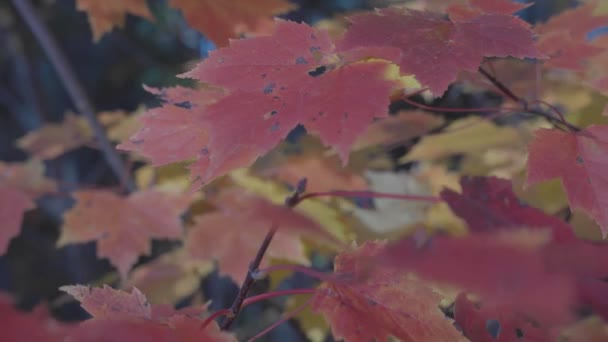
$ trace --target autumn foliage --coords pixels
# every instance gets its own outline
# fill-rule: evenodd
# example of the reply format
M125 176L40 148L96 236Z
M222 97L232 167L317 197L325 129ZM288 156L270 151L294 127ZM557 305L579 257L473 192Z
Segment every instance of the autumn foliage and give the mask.
M141 341L230 341L261 337L281 323L293 319L310 340L387 341L391 336L403 341L603 341L608 340L608 247L604 240L608 234L608 46L606 36L589 37L590 32L608 25L608 8L601 1L586 1L533 26L514 14L529 6L505 0L411 1L371 11L348 14L316 26L275 18L297 7L284 0L249 1L171 0L168 5L182 12L187 23L219 47L178 77L194 81L195 87L145 88L163 103L136 113L99 113L96 118L125 161L124 167L137 188L80 189L69 193L75 204L65 212L57 248L94 241L98 258L107 259L117 272L100 286L66 285L59 289L78 302L92 318L80 323L60 323L42 305L30 313L15 310L8 295L0 296L0 314L8 340ZM96 145L97 134L80 117L69 114L63 123L48 125L19 139L15 144L32 156L24 163L0 162L0 253L5 253L37 198L58 193L55 180L45 177L43 160L53 159L81 145ZM128 14L156 21L145 0L76 0L77 9L86 12L95 42L124 23ZM173 309L180 300L197 293L199 282L215 270L241 287L232 307L215 310L200 296L189 308ZM239 317L250 305L288 295L276 324L255 322L256 334L242 332ZM495 94L500 103L482 108L442 107L442 98ZM171 240L173 248L161 255L153 253L152 240ZM307 287L293 286L295 277L311 278ZM254 283L265 283L266 292L249 293ZM332 270L319 268L319 257L334 265Z

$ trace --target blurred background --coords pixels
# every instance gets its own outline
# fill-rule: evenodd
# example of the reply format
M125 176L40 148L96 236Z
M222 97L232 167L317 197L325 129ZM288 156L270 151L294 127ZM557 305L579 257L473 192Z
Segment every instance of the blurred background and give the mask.
M142 84L154 87L165 87L186 82L174 76L188 70L188 63L204 57L215 46L200 33L189 27L179 11L168 7L167 1L153 0L147 1L157 22L129 15L125 29L116 29L102 37L99 42L93 42L86 14L77 10L75 0L39 0L32 3L58 42L98 112L116 110L133 111L158 104L157 100L142 88ZM39 198L36 209L27 212L20 235L12 241L7 253L0 257L0 289L11 294L22 308L29 309L42 302L49 302L51 310L60 320L83 320L85 315L75 302L63 303L57 287L67 284L85 284L111 282L112 278L106 278L113 270L108 261L96 259L94 243L71 245L59 249L55 248L63 212L73 204L69 194L76 189L96 187L115 187L118 183L101 153L95 148L81 147L45 162L47 176L58 181L59 193ZM0 160L6 162L25 161L29 155L17 147L16 140L24 135L49 123L60 122L75 109L53 67L26 25L8 0L2 0L0 4L0 128ZM402 1L358 0L297 0L298 8L282 17L300 22L313 23L349 12L384 6ZM225 307L231 303L237 288L230 280L212 275L201 281L200 289L206 298L213 300L213 308ZM519 14L526 20L532 22L545 20L549 15L574 5L575 1L557 0L540 0ZM295 340L302 337L294 326L284 325L272 333ZM153 255L139 261L144 262L171 248L170 243L155 243Z

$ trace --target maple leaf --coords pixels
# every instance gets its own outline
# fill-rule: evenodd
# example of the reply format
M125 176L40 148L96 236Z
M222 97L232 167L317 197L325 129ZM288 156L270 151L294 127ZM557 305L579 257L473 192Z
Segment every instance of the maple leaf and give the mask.
M11 239L18 235L21 228L24 213L29 210L35 207L33 199L45 193L56 191L56 186L54 182L44 177L44 165L38 160L32 159L25 163L8 163L0 162L0 222L2 222L2 227L0 230L0 255L6 253Z
M39 129L32 131L17 140L17 146L24 150L28 151L32 156L42 159L53 159L68 151L79 147L93 141L93 133L84 117L67 114L63 122L59 124L48 123Z
M428 86L432 93L439 95L444 92L460 71L476 71L484 57L542 58L543 56L534 45L532 33L525 22L511 15L496 13L483 13L474 17L446 19L438 13L416 11L403 8L388 8L369 14L357 15L349 18L351 25L339 45L341 49L385 46L399 48L401 52L400 58L393 61L399 64L402 73L414 75L424 86Z
M181 87L175 87L161 90L153 88L145 88L150 92L160 96L165 102L161 107L150 109L140 118L142 128L133 135L128 140L117 146L118 149L137 152L149 159L156 166L184 160L194 159L201 156L203 147L208 143L208 135L201 120L201 111L208 105L214 102L222 95L219 91L208 89L193 89Z
M230 47L211 52L209 57L184 76L224 89L228 94L205 108L203 120L209 137L208 145L199 147L207 153L191 166L193 175L199 176L201 182L206 182L235 168L250 165L255 159L275 146L298 124L302 124L309 130L319 135L323 142L334 147L345 164L350 148L358 136L375 117L386 116L390 93L398 82L385 79L392 64L382 60L369 60L338 65L335 61L335 48L326 32L314 30L309 25L278 21L272 36L233 41Z
M190 26L200 31L218 46L227 46L230 38L237 38L243 33L255 32L273 22L269 19L276 15L287 12L294 9L295 5L283 0L260 0L253 2L249 0L235 0L229 1L207 0L171 0L170 5L181 10Z
M533 318L529 317L523 312L504 311L499 307L488 306L483 303L475 302L468 298L465 293L461 293L456 299L454 306L454 316L456 321L463 330L463 332L471 341L488 342L508 342L523 338L532 341L545 341L556 340L557 336L551 331L550 327L540 326Z
M595 0L572 9L567 10L557 15L550 18L546 23L540 24L535 27L535 31L539 34L539 40L537 45L542 52L551 58L543 64L546 66L579 71L583 69L585 61L600 54L604 49L588 41L586 35L590 32L601 27L605 26L608 19L608 15L595 15L594 12L598 4Z
M484 152L493 147L500 147L517 145L521 143L522 135L515 128L508 126L499 126L492 122L474 117L470 117L455 122L438 134L424 136L401 161L407 162L415 160L433 160L447 157L458 154L471 154Z
M154 19L148 8L146 0L106 0L102 1L94 0L77 0L77 6L78 10L87 12L88 17L93 34L93 40L98 41L105 33L109 32L115 27L124 27L126 20L127 13L144 17L150 20Z
M336 158L326 157L298 156L289 158L283 163L265 170L262 174L275 177L290 185L296 185L302 178L307 178L307 191L312 192L322 192L341 189L358 190L364 190L368 188L365 179L359 175L349 171L341 167L340 161Z
M608 198L607 194L608 188L608 158L608 126L591 126L577 133L565 132L554 129L540 129L535 132L535 137L529 146L528 171L525 185L530 185L555 178L560 178L566 192L570 206L574 209L580 209L587 213L599 224L604 236L608 236Z
M93 318L80 324L79 328L69 334L75 340L114 341L118 340L135 341L189 341L222 342L235 341L234 336L219 331L218 325L214 321L203 329L201 325L200 312L207 309L188 308L177 311L166 305L151 306L141 292L135 288L129 293L105 286L101 288L91 288L81 285L63 286L59 289L72 295Z
M97 241L97 255L101 258L108 258L113 265L117 267L119 274L124 278L141 254L149 254L151 246L151 238L181 239L182 229L180 214L186 210L191 201L190 196L167 194L151 190L136 192L125 198L104 190L87 190L75 192L73 196L76 200L76 205L64 214L64 223L61 235L57 243L59 247L72 243L81 243L91 241Z
M204 214L196 218L195 226L191 228L188 234L185 247L191 256L200 259L212 259L217 260L220 273L227 275L239 283L243 280L248 271L248 261L254 257L261 243L271 226L276 225L278 229L266 255L303 264L309 264L300 237L316 238L329 245L341 245L321 227L311 219L284 206L278 206L256 197L240 192L228 192L213 203L219 207L220 211ZM262 261L262 267L268 266L267 261Z
M3 322L2 336L2 340L7 341L43 341L56 342L64 341L74 326L56 321L44 307L36 307L32 313L22 312L16 309L8 296L4 293L0 293L0 316Z
M454 326L451 320L445 316L438 306L442 296L423 281L403 274L379 269L366 267L365 263L360 264L358 259L376 256L385 245L377 242L367 242L356 250L344 252L337 256L334 263L335 272L338 277L336 281L327 281L320 285L314 296L312 304L314 310L322 313L330 323L334 337L348 341L387 341L391 335L403 341L467 341ZM339 280L341 275L345 276L343 280Z
M405 239L390 245L373 261L368 261L376 267L387 267L395 272L414 272L425 279L451 284L480 295L486 303L510 310L526 312L541 322L569 322L573 317L570 309L577 301L578 296L576 280L576 273L572 273L572 265L588 261L581 260L576 254L571 258L568 252L561 261L568 261L563 268L558 262L554 262L555 252L560 251L564 255L564 249L552 244L551 235L542 230L513 229L494 233L480 233L460 238L436 237L424 244L412 239ZM548 252L546 247L557 247Z
M446 10L452 20L464 20L473 18L483 13L506 14L508 15L521 10L530 6L532 4L527 4L517 3L510 0L469 0L467 4L455 3L450 5Z
M494 229L508 229L524 227L537 228L550 228L553 232L555 239L559 241L578 241L569 225L556 217L550 216L535 208L527 205L519 200L513 192L511 182L507 180L494 177L462 177L460 183L463 189L461 194L449 189L442 191L441 196L448 204L454 213L466 221L470 229L474 232L490 231Z
M127 288L137 287L143 292L151 303L177 303L182 299L195 293L200 288L200 280L213 271L213 263L209 261L193 260L186 252L185 248L180 248L175 250L161 255L153 260L138 266L130 272L128 282L122 287Z
M391 116L377 121L368 126L366 130L358 139L353 147L356 150L375 145L381 145L388 149L405 143L417 137L421 137L443 125L444 121L442 118L422 111L413 110L405 111L405 110Z

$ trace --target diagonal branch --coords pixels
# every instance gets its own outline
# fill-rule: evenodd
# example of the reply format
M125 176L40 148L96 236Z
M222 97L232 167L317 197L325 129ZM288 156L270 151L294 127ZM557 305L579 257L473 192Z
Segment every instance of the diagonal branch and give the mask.
M76 108L87 120L99 144L101 150L109 165L120 181L123 186L130 192L135 190L135 185L129 176L128 169L125 165L107 137L103 128L97 119L92 105L69 63L52 35L36 13L29 0L12 0L13 4L23 19L27 24L52 63L68 94L72 100Z
M564 126L568 129L573 132L577 132L581 130L580 128L566 121L563 117L553 106L549 106L552 110L556 111L556 114L560 116L559 118L552 115L543 111L530 108L530 104L523 97L519 96L514 93L503 83L493 76L487 71L483 67L479 67L479 72L485 77L507 97L513 101L521 104L524 112L532 114L538 116L542 117L554 124L560 124ZM539 101L543 104L545 102Z
M250 264L248 272L230 309L230 312L222 322L221 329L225 330L230 328L240 311L251 287L256 281L255 275L259 273L259 267L264 256L278 228L276 224L273 225L268 232L258 250L255 257ZM290 208L294 208L300 201L301 195L305 192L306 184L306 179L302 179L298 184L296 191L289 197L285 201L285 205Z

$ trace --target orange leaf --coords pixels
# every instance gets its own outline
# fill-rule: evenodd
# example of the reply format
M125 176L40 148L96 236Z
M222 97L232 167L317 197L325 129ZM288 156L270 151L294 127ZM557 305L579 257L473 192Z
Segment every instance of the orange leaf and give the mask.
M105 33L109 32L115 27L124 27L126 20L127 13L140 16L152 20L153 18L147 6L147 0L105 0L101 1L97 0L77 0L77 9L87 12L90 24L93 34L93 40L98 41Z
M173 195L150 190L133 193L128 198L120 197L108 191L100 190L89 190L75 192L76 205L64 214L64 224L58 243L59 247L71 243L79 243L91 241L97 241L97 253L99 257L108 258L112 264L116 266L120 275L124 278L141 254L149 254L151 246L151 238L181 239L182 229L180 214L186 210L192 199L187 196Z
M218 46L227 46L230 38L238 38L241 34L255 32L272 23L271 18L276 15L287 12L295 8L295 6L287 1L283 0L259 0L255 1L247 0L171 0L170 5L182 10L186 19L191 26L201 32Z

